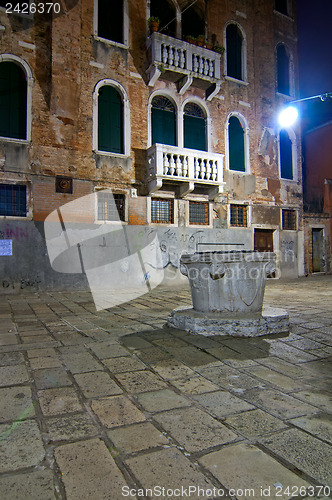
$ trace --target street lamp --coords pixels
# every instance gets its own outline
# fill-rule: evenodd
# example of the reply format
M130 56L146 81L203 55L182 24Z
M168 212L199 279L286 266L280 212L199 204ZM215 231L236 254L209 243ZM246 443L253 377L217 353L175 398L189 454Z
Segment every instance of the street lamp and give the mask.
M319 98L321 101L325 101L328 97L332 98L332 92L328 92L326 93L296 100L289 102L286 108L283 109L280 113L278 119L280 126L284 128L290 127L294 124L298 117L298 110L296 106L293 106L293 104L300 102Z

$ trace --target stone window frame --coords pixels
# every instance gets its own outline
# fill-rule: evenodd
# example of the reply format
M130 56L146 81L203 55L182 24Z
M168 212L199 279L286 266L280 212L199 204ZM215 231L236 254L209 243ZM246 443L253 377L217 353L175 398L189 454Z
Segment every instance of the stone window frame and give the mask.
M185 199L185 225L186 227L195 228L201 228L203 227L208 228L212 228L213 226L213 204L207 197L201 196L187 196L189 197ZM189 206L191 202L196 203L203 203L207 204L208 208L208 223L206 224L192 223L189 221Z
M277 142L278 164L279 178L284 182L289 182L291 183L298 182L298 167L297 162L298 158L297 147L297 140L296 135L294 131L291 127L279 127L277 130ZM284 128L287 132L292 144L292 171L293 175L292 179L288 179L281 176L281 167L280 144L280 133Z
M129 210L128 201L128 193L123 190L115 190L107 188L100 186L96 186L94 189L94 201L95 219L95 223L100 224L111 224L120 226L128 224L128 214ZM124 198L124 220L119 219L119 220L98 219L98 195L104 191L107 195L108 192L111 195L122 195Z
M5 53L0 55L0 64L3 62L11 62L20 66L23 70L25 72L27 84L27 106L26 139L20 139L0 136L0 141L12 142L16 143L27 144L31 142L31 134L32 112L32 89L34 81L32 71L28 63L23 59L13 54Z
M275 4L275 0L273 10L276 14L292 20L293 20L293 9L292 0L287 0L287 14L285 14L282 12L276 9Z
M130 157L131 147L130 113L130 105L127 92L123 86L118 82L112 79L103 79L96 84L93 93L93 126L92 149L97 155L126 158ZM123 102L123 131L124 153L117 153L101 151L98 148L98 103L99 89L105 85L113 86L121 94Z
M293 54L288 45L281 41L275 46L275 57L276 79L276 94L280 96L284 96L288 98L291 97L295 97L295 87L294 64L294 59ZM285 94L278 91L278 49L279 46L284 46L289 62L288 66L289 88L289 94Z
M233 111L228 114L225 125L225 161L226 169L234 174L243 175L247 175L251 173L250 160L250 143L249 128L247 120L239 111ZM229 119L233 116L239 119L244 131L244 142L245 164L245 172L230 169L229 166L229 131L228 133L229 125Z
M10 175L9 178L7 174L6 178L0 178L0 184L14 185L18 185L18 184L26 186L26 216L19 216L13 215L15 216L1 215L0 213L0 220L20 220L24 221L33 219L33 202L32 189L32 185L31 181L27 181L20 178L14 175L14 176Z
M173 93L165 89L162 90L157 90L151 93L148 100L147 111L147 129L148 134L147 141L147 148L149 148L153 145L152 142L152 102L154 98L158 96L162 96L166 98L171 101L174 106L175 110L176 118L175 117L176 123L176 131L175 131L177 142L177 146L173 147L179 147L179 127L180 123L179 116L179 108L178 103Z
M179 147L184 148L184 110L187 104L193 103L199 106L203 111L205 115L206 127L206 152L212 152L211 147L211 139L212 119L210 115L209 109L206 104L204 100L196 96L190 96L183 101L180 106L179 113L179 118L181 126L179 129L178 137L178 141Z
M280 226L282 230L291 231L297 231L298 225L298 211L296 208L292 207L285 207L280 210ZM290 228L284 227L284 213L286 212L291 212L293 213L294 221L294 227Z
M166 226L176 227L178 224L178 201L173 194L171 197L169 192L159 192L154 194L156 195L146 197L147 219L147 223L152 226L160 226L164 227ZM161 199L165 199L165 201L171 201L173 204L173 218L172 222L167 223L161 222L152 222L151 217L152 214L151 209L151 202L153 198Z
M241 24L234 20L230 20L224 25L223 38L223 44L225 48L224 61L224 79L228 81L234 82L241 85L248 85L247 60L247 39L245 31L241 25ZM241 73L242 79L237 79L233 77L227 75L227 42L226 33L227 27L232 24L236 25L240 31L242 35L241 61Z
M129 15L128 0L123 0L123 43L118 42L111 40L98 36L98 0L94 0L94 4L93 27L93 34L95 39L109 45L127 49L129 48Z
M228 218L228 227L231 228L242 228L246 229L250 227L250 221L251 211L248 203L239 202L233 201L235 202L230 203L228 209L228 215L227 220ZM239 207L237 208L243 207L245 210L245 225L241 225L233 224L231 222L231 208L233 207Z

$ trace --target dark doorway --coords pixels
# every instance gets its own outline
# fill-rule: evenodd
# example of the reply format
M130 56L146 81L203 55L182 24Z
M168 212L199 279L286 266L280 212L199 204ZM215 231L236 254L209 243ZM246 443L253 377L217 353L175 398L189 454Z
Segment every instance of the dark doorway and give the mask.
M313 230L312 228L312 272L321 272L322 270L322 252L323 234L323 230L314 228Z
M260 229L254 229L254 250L256 250L261 252L270 251L268 252L273 252L273 234L274 230ZM275 271L267 276L269 278L275 278L276 276Z
M254 250L257 250L262 252L267 251L273 252L273 230L259 229L255 229L254 232Z

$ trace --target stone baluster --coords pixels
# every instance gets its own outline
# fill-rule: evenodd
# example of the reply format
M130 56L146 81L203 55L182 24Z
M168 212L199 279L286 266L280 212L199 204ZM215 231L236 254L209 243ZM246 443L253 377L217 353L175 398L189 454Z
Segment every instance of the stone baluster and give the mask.
M174 66L178 68L179 66L180 55L179 53L180 49L176 48L174 50Z
M185 67L185 60L186 62L185 55L185 51L182 49L178 49L180 50L180 54L179 65L181 69L184 69Z
M194 159L194 178L197 179L199 174L199 167L198 160L195 156Z
M204 58L200 56L199 59L199 72L200 74L204 74Z
M198 55L197 57L194 53L193 56L193 68L194 72L196 72L197 74L199 66L198 61Z
M181 162L180 155L176 155L176 169L175 167L176 175L178 176L182 176L182 166Z
M167 153L164 153L163 156L163 175L168 175L169 167L169 158Z
M174 47L170 46L169 47L169 57L168 64L172 66L174 62L174 54L175 50Z
M166 64L168 60L168 50L166 46L167 45L163 45L162 54L163 63Z
M175 167L174 156L173 154L170 154L170 160L169 175L173 176L175 171Z
M209 75L210 77L214 77L214 61L212 60L210 60L210 64Z
M183 177L188 177L188 172L189 168L188 157L186 156L184 156L182 160L182 173Z
M208 75L209 73L210 61L207 59L205 59L204 68L204 75Z

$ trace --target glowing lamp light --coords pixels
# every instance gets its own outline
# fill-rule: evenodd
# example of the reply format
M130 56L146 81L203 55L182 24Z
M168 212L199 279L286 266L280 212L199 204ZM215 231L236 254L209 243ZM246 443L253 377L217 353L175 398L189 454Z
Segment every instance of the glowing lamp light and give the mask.
M279 115L278 121L279 120L280 127L286 127L286 128L291 126L294 124L298 117L298 110L293 106L288 106L287 108L283 109Z

